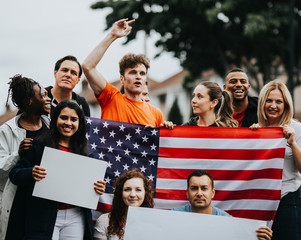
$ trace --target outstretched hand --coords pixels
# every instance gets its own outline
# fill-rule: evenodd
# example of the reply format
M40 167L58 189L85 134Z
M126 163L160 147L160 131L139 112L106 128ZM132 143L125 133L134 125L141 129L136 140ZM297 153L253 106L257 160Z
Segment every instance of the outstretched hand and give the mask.
M126 36L130 31L133 28L129 25L135 21L134 19L128 21L128 18L126 18L115 22L111 31L111 33L114 37L118 38Z

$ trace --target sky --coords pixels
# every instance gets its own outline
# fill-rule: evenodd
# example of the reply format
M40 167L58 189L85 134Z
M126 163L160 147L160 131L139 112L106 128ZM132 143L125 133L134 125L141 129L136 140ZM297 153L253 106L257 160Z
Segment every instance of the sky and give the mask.
M53 68L56 61L60 58L66 55L75 55L81 63L86 57L93 49L104 37L107 32L105 29L105 17L110 11L109 9L99 10L91 10L89 6L97 0L84 0L0 0L0 7L1 11L0 18L0 114L4 114L7 95L9 78L16 74L21 74L37 81L44 87L54 84ZM122 56L130 52L135 53L144 53L144 35L141 31L138 35L136 40L126 45L122 45L125 39L119 39L113 43L98 66L98 70L111 82L119 79L118 67L118 63ZM151 61L151 67L149 71L148 76L160 82L182 70L178 60L172 57L171 53L165 53L160 57L154 60L154 57L161 49L156 48L154 44L156 40L159 36L155 33L150 36L146 43L148 56ZM82 85L78 84L74 91L79 93Z

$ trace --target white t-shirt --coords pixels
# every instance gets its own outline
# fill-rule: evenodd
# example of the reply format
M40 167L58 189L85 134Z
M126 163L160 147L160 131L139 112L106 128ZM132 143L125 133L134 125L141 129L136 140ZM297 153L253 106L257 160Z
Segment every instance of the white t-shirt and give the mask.
M105 213L107 214L102 214L97 220L94 227L94 232L93 237L96 238L111 240L119 240L119 237L115 235L108 236L108 232L107 229L109 225L109 213Z
M283 171L282 177L282 181L281 198L282 198L287 194L290 192L295 192L301 185L301 175L297 169L294 162L293 155L291 147L290 147L288 143L286 146L285 153ZM292 119L290 126L295 130L295 140L299 147L301 147L301 123L296 121L297 120Z

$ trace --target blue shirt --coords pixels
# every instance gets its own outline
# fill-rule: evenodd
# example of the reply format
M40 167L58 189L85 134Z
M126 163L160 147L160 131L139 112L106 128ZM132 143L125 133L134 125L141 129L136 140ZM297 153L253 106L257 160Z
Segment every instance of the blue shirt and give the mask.
M225 211L215 207L213 207L212 215L225 216L231 217L230 216L232 215L230 215L226 212ZM173 208L172 210L176 211L191 212L192 212L192 209L190 204L184 206Z

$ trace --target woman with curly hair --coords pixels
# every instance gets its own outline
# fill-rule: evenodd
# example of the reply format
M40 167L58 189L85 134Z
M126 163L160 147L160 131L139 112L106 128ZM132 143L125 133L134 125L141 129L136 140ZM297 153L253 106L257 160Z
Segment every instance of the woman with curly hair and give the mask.
M149 181L142 173L135 170L131 170L122 175L121 177L116 180L115 187L114 195L110 213L104 214L99 217L95 225L94 240L118 240L123 239L124 233L124 229L126 222L127 212L128 206L153 208L154 205L152 189Z
M50 112L50 99L47 95L47 91L37 82L27 77L18 74L10 78L7 102L10 97L13 104L22 112L7 122L0 126L0 240L4 240L5 239L8 222L11 211L11 208L17 187L8 180L8 174L17 162L21 155L25 153L33 145L33 140L44 132L48 130L50 122L50 120L47 116Z

